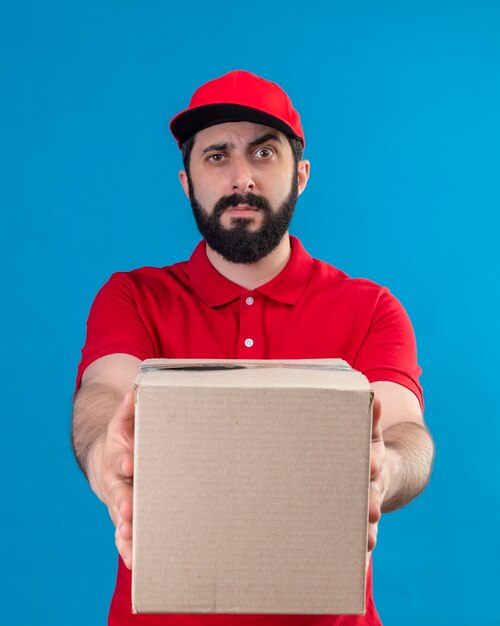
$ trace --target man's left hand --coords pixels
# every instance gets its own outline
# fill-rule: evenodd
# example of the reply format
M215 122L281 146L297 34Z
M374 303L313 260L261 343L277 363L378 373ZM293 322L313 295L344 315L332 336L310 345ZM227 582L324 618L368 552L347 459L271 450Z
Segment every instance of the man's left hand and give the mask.
M381 507L389 486L389 475L386 460L386 448L384 442L381 424L381 414L382 408L380 400L375 397L373 408L372 439L371 448L370 471L369 521L368 542L368 551L371 552L376 544L378 528L378 523L381 516Z
M432 439L424 423L422 412L417 396L410 390L398 384L388 381L379 381L371 383L375 394L373 411L370 477L368 552L370 553L376 545L378 525L382 512L389 512L406 505L424 489L428 481L433 461L434 447Z

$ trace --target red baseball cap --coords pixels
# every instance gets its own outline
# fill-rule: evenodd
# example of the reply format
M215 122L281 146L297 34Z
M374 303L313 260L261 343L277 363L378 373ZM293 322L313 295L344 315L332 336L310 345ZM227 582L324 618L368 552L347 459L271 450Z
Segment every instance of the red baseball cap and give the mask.
M288 135L299 139L305 147L305 141L299 114L293 107L289 96L276 84L247 71L235 70L204 84L195 91L187 108L175 116L170 123L170 128L180 148L184 141L199 131L214 125L234 121L244 121L262 124L279 130Z

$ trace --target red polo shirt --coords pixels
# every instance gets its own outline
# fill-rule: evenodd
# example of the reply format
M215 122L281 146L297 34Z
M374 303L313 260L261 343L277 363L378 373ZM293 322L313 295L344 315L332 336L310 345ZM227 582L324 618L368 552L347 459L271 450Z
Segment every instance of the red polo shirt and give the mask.
M212 265L206 255L204 241L198 245L189 261L162 268L142 268L131 272L114 274L97 295L90 312L87 327L87 337L78 371L77 386L86 367L97 358L113 353L128 353L141 359L152 358L299 359L340 357L366 375L371 382L383 380L395 382L409 388L422 403L422 392L418 380L421 371L417 363L414 333L408 317L400 303L384 288L364 279L352 279L339 270L309 255L296 238L291 237L292 255L283 271L268 283L254 290L248 290L224 278ZM275 626L374 626L380 624L373 602L371 584L371 565L367 585L367 612L365 616L259 616L235 615L132 615L130 591L131 577L120 558L116 588L109 615L109 625L249 626L253 624L269 624Z

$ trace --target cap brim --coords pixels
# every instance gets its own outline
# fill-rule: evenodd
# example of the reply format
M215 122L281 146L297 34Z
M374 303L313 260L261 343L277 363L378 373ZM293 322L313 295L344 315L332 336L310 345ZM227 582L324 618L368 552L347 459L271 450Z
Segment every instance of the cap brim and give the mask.
M212 104L185 110L172 119L170 126L171 131L180 146L190 137L202 130L211 126L228 122L244 121L261 124L278 130L303 142L302 138L298 136L288 124L276 117L256 109L242 105L230 104Z

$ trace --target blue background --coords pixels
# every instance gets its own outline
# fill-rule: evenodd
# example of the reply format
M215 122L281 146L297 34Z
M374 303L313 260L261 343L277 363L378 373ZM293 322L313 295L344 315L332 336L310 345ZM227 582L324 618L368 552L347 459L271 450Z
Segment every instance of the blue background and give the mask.
M300 200L292 228L310 252L356 276L365 276L390 287L408 310L416 330L426 398L426 419L436 439L437 454L432 481L426 493L402 511L383 517L375 557L375 596L385 626L500 624L498 603L500 503L497 443L500 434L497 391L500 168L500 11L498 2L388 2L230 2L28 2L0 2L1 133L0 196L2 214L3 364L1 614L1 624L104 625L114 582L116 560L112 525L73 462L69 441L72 388L88 311L96 291L112 272L144 265L164 265L186 258L199 238L176 177L182 161L168 130L169 118L186 106L192 92L200 83L234 68L248 69L282 84L301 113L313 169L308 188Z

